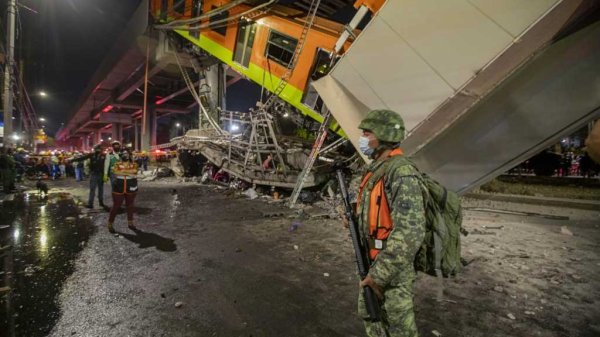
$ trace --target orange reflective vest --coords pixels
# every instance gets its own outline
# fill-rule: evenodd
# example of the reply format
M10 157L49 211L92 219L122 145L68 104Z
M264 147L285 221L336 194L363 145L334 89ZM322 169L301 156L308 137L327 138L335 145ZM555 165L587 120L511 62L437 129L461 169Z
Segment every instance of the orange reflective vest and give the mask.
M393 230L393 223L389 206L385 193L385 175L388 165L383 164L373 172L367 172L363 178L360 185L356 209L358 214L360 208L361 200L365 187L371 191L369 200L368 215L367 219L369 228L368 239L370 261L374 261L378 254L385 246L385 242ZM400 148L395 148L387 158L404 154Z

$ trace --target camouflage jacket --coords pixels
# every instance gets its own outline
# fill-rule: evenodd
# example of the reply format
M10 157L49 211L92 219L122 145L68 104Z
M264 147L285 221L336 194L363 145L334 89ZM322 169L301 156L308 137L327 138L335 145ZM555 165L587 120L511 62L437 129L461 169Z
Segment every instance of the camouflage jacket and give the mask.
M407 268L413 268L414 257L422 242L426 223L424 193L425 189L419 172L411 165L407 165L406 161L400 160L394 156L382 161L375 161L368 166L366 172L376 172L378 168L382 168L385 162L391 160L385 169L384 180L384 188L393 221L393 229L385 244L384 248L372 263L369 273L376 283L383 287L393 284L401 272ZM369 209L370 191L365 188L362 192L360 207L357 211L357 217L361 238L367 238L369 231L368 215Z

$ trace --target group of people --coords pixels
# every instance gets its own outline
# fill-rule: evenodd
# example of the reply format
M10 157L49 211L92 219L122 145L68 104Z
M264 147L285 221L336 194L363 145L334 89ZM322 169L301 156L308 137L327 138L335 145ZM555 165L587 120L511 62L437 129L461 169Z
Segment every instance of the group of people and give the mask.
M50 179L54 180L62 178L73 177L78 181L82 181L88 174L89 167L82 162L70 162L69 158L82 156L80 152L68 152L64 151L44 152L37 154L31 154L21 147L14 150L11 148L4 148L2 152L5 157L3 166L9 171L4 175L6 179L11 181L11 186L14 186L15 181L20 181L25 177L32 179Z
M86 207L93 208L94 198L97 194L99 206L107 210L108 208L104 203L104 184L110 181L113 203L109 215L108 228L111 233L115 232L113 225L118 211L125 202L127 212L128 228L136 230L133 220L134 204L137 191L137 175L139 169L147 170L149 158L144 152L135 156L131 148L122 148L120 142L114 140L106 153L100 144L94 146L92 152L85 154L75 152L71 154L63 152L53 153L49 156L27 156L23 149L19 149L15 152L10 148L0 147L0 179L4 193L12 193L15 189L15 182L28 171L38 179L50 178L54 179L69 176L69 168L73 168L75 179L80 182L84 177L84 167L89 168L89 193Z
M111 233L115 233L114 226L114 221L118 212L124 201L126 205L128 226L132 230L137 230L134 224L133 219L134 203L138 188L137 182L138 164L134 159L133 152L130 148L122 148L121 143L114 140L111 144L111 148L106 154L103 150L101 145L96 145L91 153L73 159L70 161L79 163L89 160L90 174L89 193L87 207L93 209L94 199L97 190L98 201L101 208L107 208L104 204L103 196L104 192L104 183L110 181L112 193L113 204L110 210L108 225L108 229Z
M594 162L590 156L587 152L579 153L574 152L576 151L567 151L562 154L562 156L560 164L560 168L557 173L560 176L574 176L593 177L600 173L598 165L594 163Z

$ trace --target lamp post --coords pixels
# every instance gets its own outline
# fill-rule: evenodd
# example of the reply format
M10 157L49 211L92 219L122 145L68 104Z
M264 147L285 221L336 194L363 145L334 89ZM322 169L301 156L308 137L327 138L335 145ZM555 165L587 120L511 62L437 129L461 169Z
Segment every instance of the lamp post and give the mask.
M5 47L6 51L4 69L4 94L3 101L4 139L5 145L11 145L12 139L7 135L11 135L13 131L13 121L12 117L13 107L13 88L12 84L14 80L13 78L14 56L16 7L16 0L9 0L7 6L6 42Z
M176 128L176 136L180 136L180 132L179 132L182 127L181 123L178 122L175 124ZM184 132L185 134L185 129Z

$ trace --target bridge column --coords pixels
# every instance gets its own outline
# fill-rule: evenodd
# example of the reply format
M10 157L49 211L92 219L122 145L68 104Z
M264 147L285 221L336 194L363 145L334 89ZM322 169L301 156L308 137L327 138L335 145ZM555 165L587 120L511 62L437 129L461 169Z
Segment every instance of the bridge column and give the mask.
M219 117L217 108L226 109L225 103L226 71L223 65L218 64L210 67L206 70L204 79L201 80L199 85L200 87L199 91L202 92L206 90L210 90L208 104L208 113L213 120L217 121ZM202 128L202 124L204 116L200 115L200 128ZM208 124L207 120L205 124Z
M102 142L102 135L100 131L100 129L94 132L93 140L94 144L94 145L99 144Z
M88 137L86 136L82 136L81 138L80 136L81 144L81 148L83 151L87 151L89 150L89 146Z
M123 128L121 123L112 123L112 134L111 136L113 140L118 140L119 142L123 142Z
M141 150L145 151L149 151L151 146L156 145L156 130L157 122L155 106L150 104L147 108L146 119L142 126L143 130L142 131L142 137Z
M133 124L134 139L133 143L133 147L135 151L139 151L140 150L139 137L139 132L138 128L139 124L137 119L134 119Z

